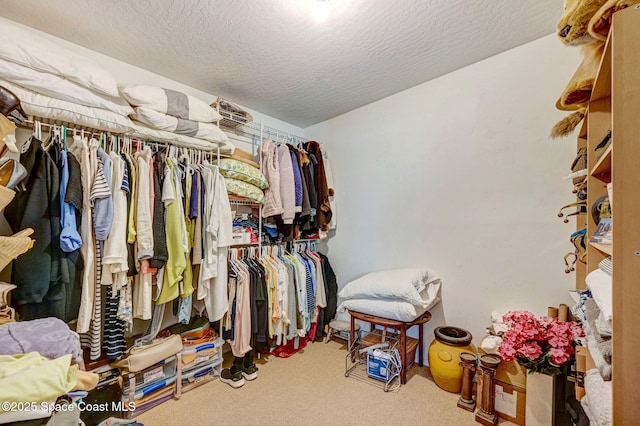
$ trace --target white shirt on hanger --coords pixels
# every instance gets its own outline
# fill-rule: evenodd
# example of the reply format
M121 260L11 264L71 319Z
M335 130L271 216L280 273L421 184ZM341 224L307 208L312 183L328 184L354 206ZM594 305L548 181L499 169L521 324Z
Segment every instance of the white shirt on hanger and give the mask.
M202 168L203 183L205 190L203 225L203 234L204 256L201 266L197 295L197 299L204 300L209 320L212 322L221 319L228 309L228 301L227 286L228 282L227 269L227 260L228 248L233 242L233 221L230 204L225 182L217 167L208 165Z

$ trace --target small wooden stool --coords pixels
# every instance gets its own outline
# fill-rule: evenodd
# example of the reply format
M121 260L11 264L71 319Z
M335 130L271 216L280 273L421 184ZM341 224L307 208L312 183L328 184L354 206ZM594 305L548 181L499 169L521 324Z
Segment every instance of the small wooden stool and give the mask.
M335 319L329 322L327 335L325 341L326 344L334 335L339 338L344 340L345 338L340 335L340 332L347 332L347 339L349 349L351 346L350 335L351 337L350 328L350 323L347 321L335 320ZM354 324L355 332L357 332L361 329L359 324Z

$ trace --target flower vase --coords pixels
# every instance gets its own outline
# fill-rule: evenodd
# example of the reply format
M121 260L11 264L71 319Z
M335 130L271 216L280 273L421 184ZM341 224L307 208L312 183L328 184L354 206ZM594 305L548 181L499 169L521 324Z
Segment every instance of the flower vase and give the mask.
M554 423L556 379L556 375L549 375L535 372L527 374L526 385L526 404L525 417L527 426L552 426Z

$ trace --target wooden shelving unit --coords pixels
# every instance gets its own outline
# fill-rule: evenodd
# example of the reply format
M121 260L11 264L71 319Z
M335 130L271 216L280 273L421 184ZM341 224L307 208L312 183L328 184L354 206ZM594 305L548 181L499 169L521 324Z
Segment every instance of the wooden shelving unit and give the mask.
M612 360L613 410L613 422L617 425L637 424L640 414L640 400L636 387L640 380L640 371L636 359L640 349L640 317L636 314L640 298L640 73L640 11L630 7L616 13L592 94L586 118L587 122L586 141L588 149L588 203L589 209L599 197L607 193L606 184L612 181L614 198L612 206L613 228L613 245L587 244L586 275L598 268L599 261L612 255L613 263L612 292L613 302L613 356ZM611 143L600 158L596 158L595 148L610 130L612 134ZM597 225L588 213L587 222L587 239L592 235ZM576 287L580 289L585 288L584 277L578 273Z
M591 242L588 244L597 250L607 255L607 256L611 256L613 252L612 246L613 245L609 244L591 243Z

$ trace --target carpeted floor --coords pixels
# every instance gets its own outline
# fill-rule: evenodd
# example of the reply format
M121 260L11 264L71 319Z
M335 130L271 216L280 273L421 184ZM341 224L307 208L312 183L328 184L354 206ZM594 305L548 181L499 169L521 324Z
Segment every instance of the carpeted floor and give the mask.
M299 353L289 358L264 357L258 361L259 375L255 381L248 381L242 388L234 389L218 380L205 384L183 395L180 400L170 400L139 416L137 420L148 426L164 425L301 425L477 425L473 413L457 408L456 404L459 396L442 390L435 385L427 367L412 367L407 384L392 392L384 392L381 388L345 375L346 345L337 340L328 343L318 342L309 345ZM502 421L500 425L507 425L512 423Z

